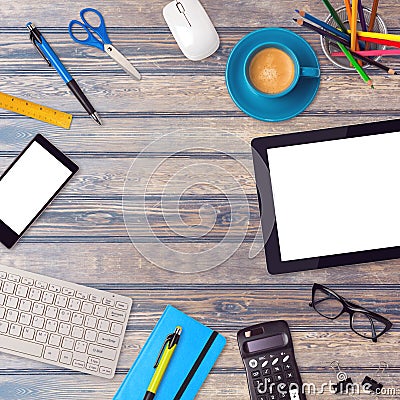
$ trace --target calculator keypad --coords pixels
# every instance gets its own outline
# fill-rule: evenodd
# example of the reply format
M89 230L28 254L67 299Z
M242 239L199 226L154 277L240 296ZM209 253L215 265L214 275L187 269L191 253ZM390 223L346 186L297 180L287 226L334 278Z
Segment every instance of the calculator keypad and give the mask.
M284 352L280 352L276 354L269 354L264 356L260 356L249 360L248 363L253 384L255 397L252 397L252 400L300 400L298 389L300 386L296 380L295 369L290 355Z

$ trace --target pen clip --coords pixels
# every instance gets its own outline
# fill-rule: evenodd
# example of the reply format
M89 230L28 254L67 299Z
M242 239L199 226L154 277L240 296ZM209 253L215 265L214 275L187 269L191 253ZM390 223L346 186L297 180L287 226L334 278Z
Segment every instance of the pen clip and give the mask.
M174 335L175 334L169 334L164 342L162 347L158 355L156 362L154 366L154 368L157 368L162 355L165 348L171 341Z
M49 67L50 66L51 68L51 63L49 60L38 45L37 43L42 43L40 33L36 27L32 24L28 26L28 28L30 31L30 39L32 43L35 47L39 53L47 63Z

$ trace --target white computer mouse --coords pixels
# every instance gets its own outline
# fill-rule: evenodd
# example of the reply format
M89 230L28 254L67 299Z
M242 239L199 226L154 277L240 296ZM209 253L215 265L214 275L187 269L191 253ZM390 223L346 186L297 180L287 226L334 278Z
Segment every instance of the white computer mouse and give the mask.
M209 17L201 4L198 0L174 0L164 7L163 12L163 16L183 54L189 59L193 61L197 61L208 57L218 49L220 42L219 37Z

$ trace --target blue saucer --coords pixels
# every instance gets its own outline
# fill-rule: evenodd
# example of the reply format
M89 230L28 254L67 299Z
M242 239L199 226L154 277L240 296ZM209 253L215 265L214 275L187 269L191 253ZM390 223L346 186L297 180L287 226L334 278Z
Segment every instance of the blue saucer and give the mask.
M297 57L301 67L312 67L319 68L319 63L316 55L312 48L303 38L288 30L280 28L265 28L250 33L238 42L232 51L227 62L226 75L226 84L230 95L237 106L245 113L254 118L264 121L276 122L293 118L305 110L313 100L318 90L320 82L320 78L300 77L296 87L289 93L281 97L270 99L252 92L247 87L243 71L246 57L254 48L268 41L282 43L291 49Z

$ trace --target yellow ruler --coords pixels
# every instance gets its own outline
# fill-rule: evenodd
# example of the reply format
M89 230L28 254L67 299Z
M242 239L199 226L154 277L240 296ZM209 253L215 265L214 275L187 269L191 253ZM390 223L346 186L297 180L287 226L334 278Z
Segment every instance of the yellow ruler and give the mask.
M64 128L69 130L72 120L72 115L67 113L50 108L13 96L0 92L0 107L38 120Z

